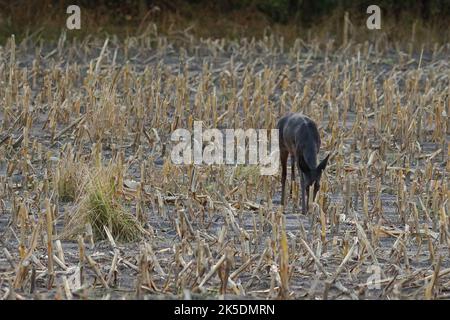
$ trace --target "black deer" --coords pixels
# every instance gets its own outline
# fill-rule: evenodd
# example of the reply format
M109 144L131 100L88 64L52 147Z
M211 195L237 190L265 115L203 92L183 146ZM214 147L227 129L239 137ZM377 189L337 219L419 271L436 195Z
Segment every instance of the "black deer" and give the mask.
M279 138L280 160L282 168L282 178L281 176L282 191L281 204L285 206L285 186L287 170L287 160L290 153L292 165L291 170L291 177L293 183L295 180L295 165L298 164L301 185L303 214L307 214L307 206L310 187L314 184L314 199L319 189L321 176L328 162L329 154L317 166L317 155L319 151L321 143L320 136L315 122L303 114L297 113L288 113L279 120L277 124L277 129L279 129ZM292 184L291 186L291 194L292 192Z

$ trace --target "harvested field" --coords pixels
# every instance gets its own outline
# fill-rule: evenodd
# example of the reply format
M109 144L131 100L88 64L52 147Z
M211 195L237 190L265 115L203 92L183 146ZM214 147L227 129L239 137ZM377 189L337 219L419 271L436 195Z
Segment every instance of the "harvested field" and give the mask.
M200 298L325 299L445 299L450 297L449 175L450 171L450 72L448 44L422 50L402 50L383 39L338 47L330 43L296 41L292 47L286 48L281 37L269 36L261 40L197 40L182 32L169 37L150 30L139 37L76 40L68 42L63 34L55 46L28 38L17 44L13 36L0 52L0 299L74 299L91 298L114 299ZM204 128L274 129L277 119L288 111L304 112L318 123L322 141L320 159L331 152L330 162L322 179L321 189L305 217L299 207L298 184L282 213L280 175L262 176L256 166L234 165L175 165L170 158L172 132L177 128L192 129L194 121L203 121Z

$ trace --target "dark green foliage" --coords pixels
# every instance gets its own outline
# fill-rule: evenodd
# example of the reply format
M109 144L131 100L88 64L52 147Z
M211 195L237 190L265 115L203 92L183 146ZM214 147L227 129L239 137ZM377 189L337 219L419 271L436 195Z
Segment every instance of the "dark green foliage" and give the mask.
M172 1L175 3L187 3L192 5L209 6L215 7L220 11L226 11L246 9L254 9L264 13L275 22L285 23L293 19L299 22L308 24L312 23L315 19L320 18L328 14L334 10L339 9L346 11L357 11L365 14L366 8L370 5L375 4L379 5L385 14L394 16L398 18L401 14L408 13L426 20L432 19L436 17L448 17L450 14L450 0L379 0L375 1L371 0L241 0L218 0L214 1L204 0L186 0L182 1ZM148 1L146 2L156 4L165 2L164 1Z
M216 9L218 13L244 9L262 12L275 22L285 23L292 19L304 23L310 23L315 19L322 17L337 9L348 11L356 11L364 13L368 5L377 4L382 8L384 14L392 15L397 17L401 14L408 13L415 15L425 20L441 17L448 17L450 13L450 0L379 0L375 1L371 0L213 0L100 0L96 1L86 0L71 1L67 0L48 0L41 3L50 4L54 7L65 7L71 4L76 4L88 8L102 8L106 10L124 14L138 15L143 8L148 8L155 6L182 14L187 8L199 6ZM10 1L0 0L0 9L6 13L11 8ZM19 1L15 4L23 2L23 7L26 7L27 0Z
M450 17L450 0L290 0L120 0L42 0L38 1L20 0L0 0L0 45L4 44L11 34L15 34L17 40L35 32L45 34L46 38L57 39L65 23L67 5L76 4L81 7L83 29L71 32L70 36L74 35L78 37L95 32L107 32L117 34L131 34L137 30L141 31L150 22L155 23L162 30L175 23L190 21L208 22L215 21L219 22L216 26L202 33L203 36L218 35L234 36L242 31L250 34L266 26L281 25L309 29L329 23L336 27L333 32L340 29L344 12L349 12L352 23L363 26L367 15L366 11L368 6L374 4L379 5L382 11L382 20L404 27L420 19L423 27L446 34Z

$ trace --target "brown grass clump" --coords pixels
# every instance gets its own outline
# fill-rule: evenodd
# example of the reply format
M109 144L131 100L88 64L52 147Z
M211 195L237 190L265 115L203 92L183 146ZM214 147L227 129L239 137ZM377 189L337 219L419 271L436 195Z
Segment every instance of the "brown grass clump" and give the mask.
M130 242L138 240L142 237L145 231L134 216L119 200L117 189L117 180L115 179L118 168L117 166L109 165L108 166L96 168L93 172L87 174L85 186L82 194L74 206L74 210L70 216L67 224L65 225L62 237L67 238L73 238L85 231L87 223L91 226L94 239L101 240L107 239L107 235L104 229L104 225L110 230L113 237L117 240L123 242Z
M56 171L56 186L58 191L59 199L63 202L71 202L76 200L80 193L82 189L82 185L84 180L84 174L87 168L83 163L76 161L72 153L68 155L63 157L59 162L58 167Z

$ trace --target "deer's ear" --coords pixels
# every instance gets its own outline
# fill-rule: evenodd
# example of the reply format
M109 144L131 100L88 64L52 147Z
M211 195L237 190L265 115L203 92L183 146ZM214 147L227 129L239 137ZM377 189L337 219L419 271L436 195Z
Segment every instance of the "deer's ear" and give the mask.
M327 164L330 154L328 154L321 162L317 168L319 172L321 172L326 168Z

